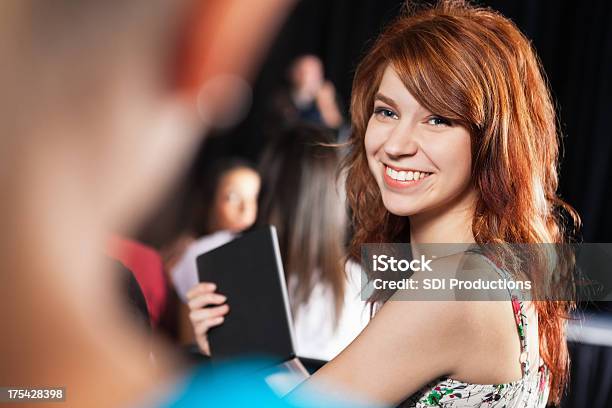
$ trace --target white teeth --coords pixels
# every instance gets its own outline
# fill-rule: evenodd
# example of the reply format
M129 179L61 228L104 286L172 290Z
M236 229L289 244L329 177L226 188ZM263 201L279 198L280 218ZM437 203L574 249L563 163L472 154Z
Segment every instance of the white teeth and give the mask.
M400 181L408 181L419 180L426 177L431 173L427 173L418 171L397 171L387 166L385 171L387 175L393 179Z

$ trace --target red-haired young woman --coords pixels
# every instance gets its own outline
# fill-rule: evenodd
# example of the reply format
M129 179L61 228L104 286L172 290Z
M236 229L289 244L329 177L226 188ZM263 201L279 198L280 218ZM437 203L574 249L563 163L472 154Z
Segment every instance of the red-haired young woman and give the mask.
M420 243L458 243L467 245L562 243L568 240L561 217L567 213L578 224L576 213L556 195L559 145L554 108L541 66L529 42L513 23L492 10L474 7L459 1L443 1L434 7L412 11L394 21L381 34L358 67L354 79L351 106L353 132L352 151L347 161L347 194L354 216L355 232L351 247L352 257L358 260L363 243L410 242L413 248ZM312 377L311 384L323 383L362 394L365 400L405 406L475 407L480 406L544 407L548 402L559 403L567 378L568 358L564 332L565 320L572 304L568 301L398 301L394 294L387 302L375 292L372 298L380 307L369 325L349 347ZM512 272L498 266L488 258L474 254L472 261L503 275ZM437 266L455 267L467 254L461 252L434 261Z

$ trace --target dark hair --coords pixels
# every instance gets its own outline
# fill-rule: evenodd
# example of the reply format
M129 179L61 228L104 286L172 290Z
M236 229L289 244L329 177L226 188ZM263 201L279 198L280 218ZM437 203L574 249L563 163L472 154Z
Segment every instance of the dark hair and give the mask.
M257 225L271 224L276 227L287 280L294 278L299 284L290 288L292 308L295 312L299 305L308 301L315 283L320 282L331 287L335 302L335 322L342 312L346 278L344 268L346 213L343 194L338 187L337 176L339 157L337 149L330 147L335 141L334 132L315 125L300 124L282 132L273 144L264 152L261 163L262 187L259 199Z
M206 167L203 173L202 181L196 194L198 204L195 206L193 218L193 230L196 235L201 236L212 233L211 219L220 182L224 175L236 169L245 168L257 171L254 165L245 159L234 157L228 157L216 160Z

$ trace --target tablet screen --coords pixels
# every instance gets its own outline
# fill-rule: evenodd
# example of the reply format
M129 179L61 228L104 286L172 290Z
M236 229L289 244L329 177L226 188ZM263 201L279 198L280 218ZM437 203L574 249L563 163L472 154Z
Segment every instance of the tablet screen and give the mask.
M214 282L217 286L217 292L226 296L230 309L222 325L212 328L208 333L211 352L213 360L229 358L249 354L266 355L280 361L285 361L295 357L291 318L283 269L275 229L272 225L251 230L232 241L207 253L200 255L197 259L198 274L201 282Z

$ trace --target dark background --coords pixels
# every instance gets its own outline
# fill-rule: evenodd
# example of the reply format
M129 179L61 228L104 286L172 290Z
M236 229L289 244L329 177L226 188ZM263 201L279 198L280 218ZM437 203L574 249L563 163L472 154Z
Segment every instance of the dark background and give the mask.
M562 197L577 209L583 220L582 238L586 242L612 242L612 182L612 141L609 122L612 118L611 84L612 62L612 2L606 0L585 2L544 0L480 1L476 4L492 7L513 20L533 43L543 63L558 109L564 149L561 165L560 190ZM298 2L272 47L255 84L253 106L247 119L234 130L232 136L218 137L208 141L194 168L189 184L211 157L226 154L242 155L255 161L265 144L263 112L272 92L285 80L285 72L293 58L304 53L314 53L323 59L327 78L335 84L343 107L348 107L353 72L360 58L382 27L399 13L404 2L397 0L303 0Z

